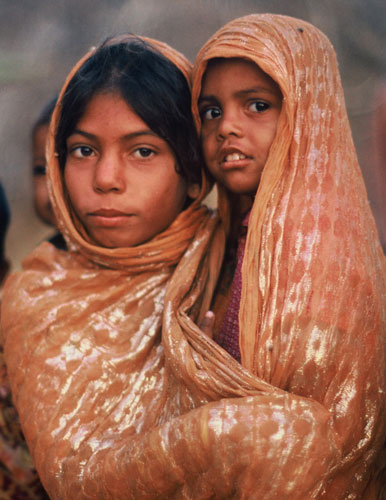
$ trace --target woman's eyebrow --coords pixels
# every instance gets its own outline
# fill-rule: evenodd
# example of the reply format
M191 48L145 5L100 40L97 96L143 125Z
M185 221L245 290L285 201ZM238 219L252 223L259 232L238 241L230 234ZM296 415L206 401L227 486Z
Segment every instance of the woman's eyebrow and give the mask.
M72 133L68 136L71 137L74 135L80 135L92 140L97 138L97 136L91 133L89 133L80 129L74 129Z
M159 137L157 134L150 129L142 129L144 130L139 130L122 136L122 139L127 140L142 136L146 136ZM71 133L69 137L70 137L74 135L80 135L88 139L93 140L97 140L98 136L89 132L79 129L73 129L75 130Z
M149 136L159 138L159 135L150 129L145 129L134 132L133 132L123 136L123 139L127 140L142 136Z

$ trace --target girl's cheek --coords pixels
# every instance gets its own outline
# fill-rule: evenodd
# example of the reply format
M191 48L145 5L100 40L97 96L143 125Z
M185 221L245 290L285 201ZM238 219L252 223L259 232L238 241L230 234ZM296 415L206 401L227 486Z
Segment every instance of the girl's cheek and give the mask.
M206 138L201 142L202 146L202 149L205 161L206 160L207 160L211 150L211 141Z

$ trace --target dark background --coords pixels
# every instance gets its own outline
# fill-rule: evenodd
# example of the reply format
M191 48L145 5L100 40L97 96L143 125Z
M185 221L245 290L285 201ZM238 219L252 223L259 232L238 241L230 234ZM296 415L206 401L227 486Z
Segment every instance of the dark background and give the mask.
M256 12L280 13L301 18L311 22L327 34L336 49L354 138L371 201L374 184L371 168L370 120L374 107L373 97L375 88L386 75L386 0L140 0L0 0L0 178L6 190L12 212L12 223L7 238L7 254L16 269L19 265L20 259L38 244L51 230L39 222L32 208L30 141L31 127L45 102L58 91L66 75L73 65L91 46L96 45L108 36L124 32L132 32L163 40L181 51L192 61L200 47L214 31L233 18Z

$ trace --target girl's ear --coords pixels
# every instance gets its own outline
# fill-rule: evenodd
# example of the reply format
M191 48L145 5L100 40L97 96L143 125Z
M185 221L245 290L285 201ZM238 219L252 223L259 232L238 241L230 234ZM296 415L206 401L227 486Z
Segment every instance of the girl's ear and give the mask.
M190 183L188 186L187 193L188 197L194 200L195 199L197 199L200 194L201 188L199 184L197 183Z

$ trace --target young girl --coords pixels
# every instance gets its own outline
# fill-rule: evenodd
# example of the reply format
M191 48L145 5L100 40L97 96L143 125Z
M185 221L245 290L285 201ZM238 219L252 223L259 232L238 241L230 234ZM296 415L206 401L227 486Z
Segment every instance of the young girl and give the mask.
M57 100L57 96L47 102L33 126L32 131L32 168L33 186L35 211L38 216L44 223L56 227L56 222L48 191L46 173L46 145L50 120ZM50 237L48 241L60 249L66 249L66 245L64 239L58 230L55 234Z
M182 270L168 293L176 308L187 298L189 314L198 321L208 308L219 269L217 220L201 202L208 189L202 176L197 134L192 116L189 83L190 65L182 55L162 43L130 36L124 36L109 41L86 55L71 72L59 97L51 126L48 169L52 203L60 230L64 235L70 251L62 252L45 242L24 261L24 270L11 276L7 282L2 305L1 317L5 356L13 398L31 454L43 484L51 498L125 498L126 484L122 477L119 449L130 445L131 439L172 415L179 414L179 400L191 409L195 400L185 388L179 389L166 363L161 338L161 325L165 294L178 262L185 252L187 270ZM109 462L104 456L108 450L116 452L117 463L111 476ZM212 245L216 256L207 251Z
M49 197L46 178L46 147L49 125L56 104L57 96L46 103L35 123L33 124L32 131L32 172L34 192L34 198L35 210L40 219L47 224L51 225L55 225L55 218Z
M254 451L250 458L250 475L234 498L286 498L367 499L384 498L385 477L382 450L385 440L385 261L370 211L352 140L334 51L326 37L310 24L284 16L253 15L230 22L207 42L197 56L193 77L193 105L207 167L219 185L221 214L232 244L235 226L238 243L236 262L227 259L214 307L216 315L215 338L232 356L257 377L272 385L272 398L256 400L256 412L249 431L253 435ZM283 390L287 396L280 404L276 398ZM234 277L229 287L229 267Z

